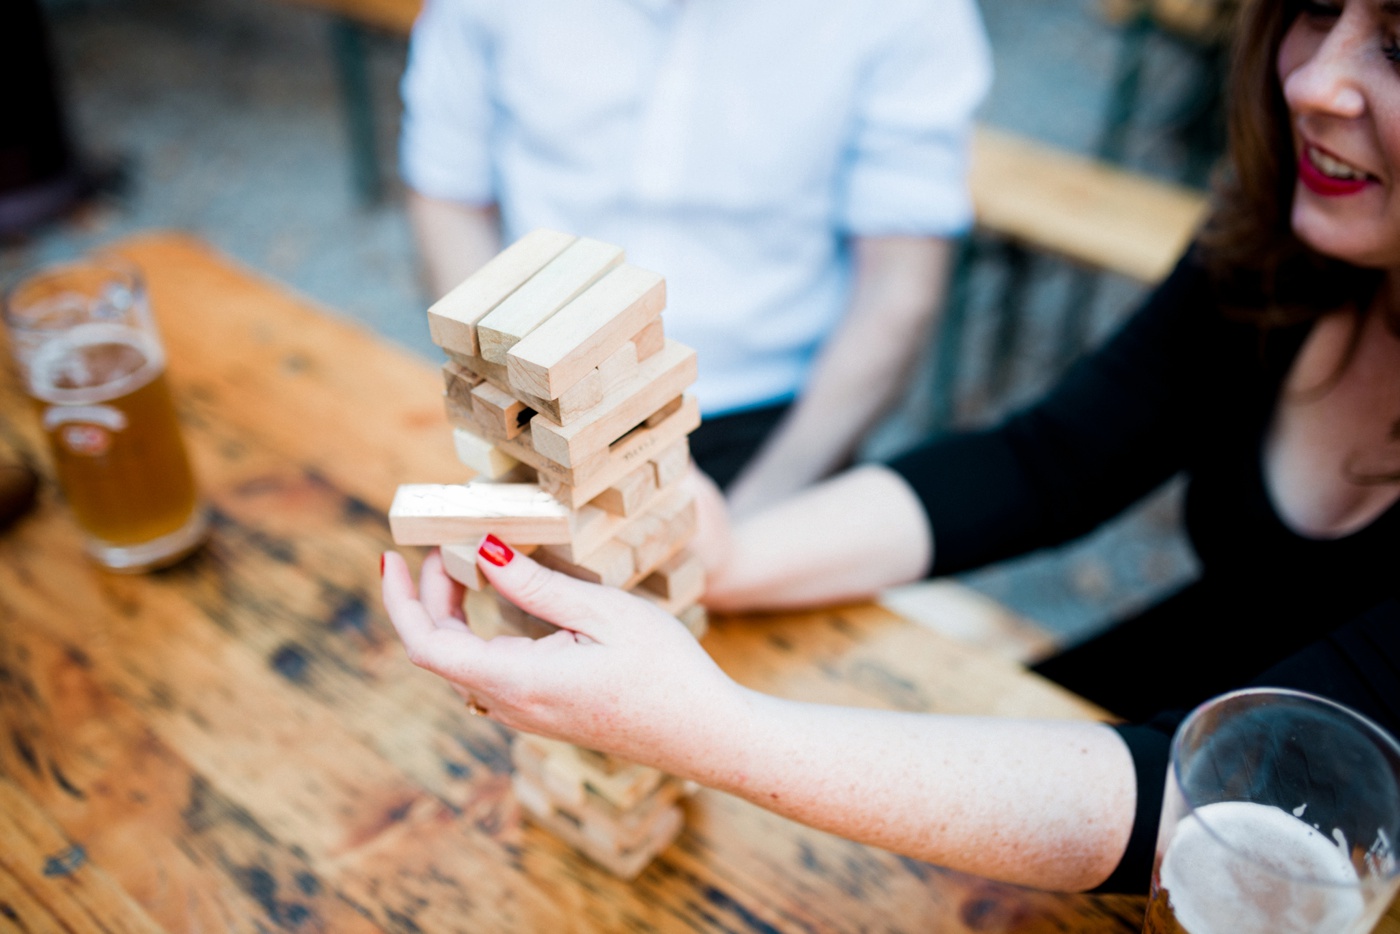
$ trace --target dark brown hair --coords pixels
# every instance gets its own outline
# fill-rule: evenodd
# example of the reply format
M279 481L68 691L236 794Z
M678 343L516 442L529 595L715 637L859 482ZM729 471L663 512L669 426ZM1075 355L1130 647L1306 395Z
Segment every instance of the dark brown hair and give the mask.
M1291 215L1297 168L1291 124L1277 69L1277 58L1284 35L1301 10L1303 0L1248 0L1240 11L1234 32L1234 50L1227 93L1228 159L1214 181L1214 208L1199 238L1201 258L1218 282L1223 301L1233 314L1252 318L1265 327L1305 322L1350 304L1364 314L1380 283L1382 273L1323 256L1302 243L1292 230Z

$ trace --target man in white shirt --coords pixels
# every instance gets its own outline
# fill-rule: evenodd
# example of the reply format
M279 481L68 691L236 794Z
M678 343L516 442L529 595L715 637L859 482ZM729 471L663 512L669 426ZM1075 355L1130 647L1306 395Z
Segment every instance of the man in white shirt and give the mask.
M990 83L990 59L974 0L429 0L414 32L403 90L405 109L400 159L431 287L441 295L513 239L536 227L549 227L622 245L632 263L664 274L668 286L667 333L699 351L698 397L707 422L691 440L696 460L728 489L738 513L788 494L846 464L869 429L899 400L908 372L925 345L948 273L952 239L972 219L965 178L971 117Z

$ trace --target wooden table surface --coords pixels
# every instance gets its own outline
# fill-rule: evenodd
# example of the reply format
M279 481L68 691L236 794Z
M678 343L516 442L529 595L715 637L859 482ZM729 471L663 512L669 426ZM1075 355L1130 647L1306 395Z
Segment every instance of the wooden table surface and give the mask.
M968 877L809 830L725 795L702 790L688 805L686 834L633 884L618 882L523 820L509 791L506 730L468 715L443 683L409 665L377 601L377 554L390 544L384 512L397 483L462 480L441 409L436 368L235 265L187 236L153 235L118 244L147 274L198 473L215 517L212 540L193 560L143 578L105 574L84 561L74 526L48 483L38 510L0 537L0 931L936 931L963 932L1138 931L1141 899L1041 894ZM717 620L704 645L745 684L788 696L902 709L1071 717L1092 715L1084 703L1007 663L959 645L871 605L783 617ZM31 411L8 370L0 384L0 439L46 461Z

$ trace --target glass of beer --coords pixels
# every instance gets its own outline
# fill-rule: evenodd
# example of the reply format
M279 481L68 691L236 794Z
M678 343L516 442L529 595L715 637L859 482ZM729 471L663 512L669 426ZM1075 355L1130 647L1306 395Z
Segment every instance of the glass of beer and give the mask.
M1396 848L1400 838L1400 745L1376 724L1339 704L1303 693L1276 689L1255 689L1231 693L1205 703L1185 720L1174 737L1145 928L1147 934L1364 934L1376 926L1400 884Z
M47 437L59 486L85 536L86 551L100 564L115 571L136 572L170 564L199 546L208 528L165 377L165 357L138 269L116 258L93 258L39 269L16 282L4 295L4 316L13 355Z

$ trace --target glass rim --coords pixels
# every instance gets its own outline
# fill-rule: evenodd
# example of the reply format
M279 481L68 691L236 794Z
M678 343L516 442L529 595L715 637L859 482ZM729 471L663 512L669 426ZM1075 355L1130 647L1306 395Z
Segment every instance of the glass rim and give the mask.
M1181 745L1189 727L1214 708L1224 703L1247 697L1277 697L1299 700L1331 709L1346 716L1400 761L1400 742L1371 718L1343 704L1325 697L1290 688L1254 687L1231 691L1206 700L1192 710L1176 730L1170 746L1170 770L1177 792L1185 803L1189 813L1212 840L1229 851L1257 865L1256 860L1220 835L1199 813L1205 805L1192 800L1181 780L1182 754ZM1261 870L1275 877L1314 886L1345 890L1363 889L1373 885L1390 883L1400 877L1400 858L1394 858L1388 873L1350 883L1279 871L1267 866L1258 866Z
M94 254L42 262L18 269L0 280L0 319L11 330L42 331L47 329L28 326L15 318L11 310L16 295L24 288L34 283L55 277L63 272L88 268L104 268L127 277L135 293L144 296L146 286L141 267L131 260L114 253L94 253Z

